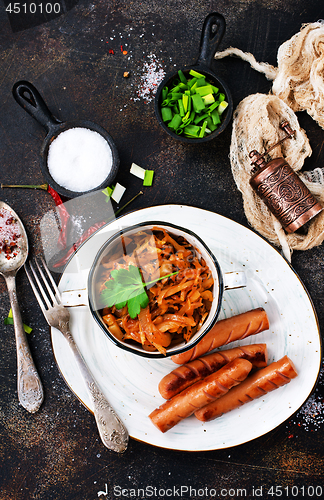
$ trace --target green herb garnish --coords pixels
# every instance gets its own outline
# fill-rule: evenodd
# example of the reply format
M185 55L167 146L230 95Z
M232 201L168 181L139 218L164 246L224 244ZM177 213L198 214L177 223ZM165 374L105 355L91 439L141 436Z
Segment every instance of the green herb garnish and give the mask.
M4 319L4 324L7 325L14 325L12 310L13 309L10 309L8 315L8 317ZM25 332L29 334L32 332L32 328L27 325L23 323L23 325Z
M186 137L191 138L202 138L213 132L220 126L222 119L222 115L228 105L225 95L209 81L206 76L193 70L189 71L188 79L180 69L177 78L172 83L172 88L164 87L162 90L162 100L160 108L162 120L168 128L178 135L182 134Z
M129 316L134 320L140 312L141 308L145 308L149 302L149 298L145 289L146 286L168 277L172 276L178 273L178 271L167 275L146 283L143 282L139 268L130 264L128 269L120 268L121 269L111 271L111 278L105 282L105 288L101 293L101 297L106 307L112 307L114 304L118 310L127 304Z

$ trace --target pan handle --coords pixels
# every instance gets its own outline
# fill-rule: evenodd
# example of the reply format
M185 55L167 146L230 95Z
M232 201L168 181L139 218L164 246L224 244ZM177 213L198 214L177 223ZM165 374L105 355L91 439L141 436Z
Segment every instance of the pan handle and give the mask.
M62 122L57 119L53 116L39 92L29 81L19 81L14 84L12 91L14 97L18 104L28 113L41 125L45 128L47 132L52 131Z
M225 32L226 27L226 23L224 18L221 14L217 13L210 13L206 18L202 30L200 45L200 53L196 65L204 65L210 67L215 53L222 39Z

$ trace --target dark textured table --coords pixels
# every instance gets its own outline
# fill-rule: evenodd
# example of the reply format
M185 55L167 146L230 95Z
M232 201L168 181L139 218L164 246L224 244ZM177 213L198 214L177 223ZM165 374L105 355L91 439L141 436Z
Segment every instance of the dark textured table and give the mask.
M24 12L23 3L11 4L20 6L20 14L6 12L7 0L0 5L0 48L1 88L0 167L2 184L41 184L43 180L39 165L39 152L45 131L16 104L11 93L14 82L22 79L30 81L39 89L53 113L63 119L89 119L106 128L114 138L120 154L121 163L117 180L127 188L122 202L132 199L142 184L128 173L132 162L155 171L154 184L132 203L127 211L162 204L178 203L211 210L248 227L240 195L233 180L228 156L231 136L231 126L216 140L201 146L184 145L167 136L155 120L153 94L150 90L148 72L151 67L155 76L162 69L167 72L194 63L198 55L201 28L207 13L217 10L226 18L227 29L219 50L232 46L254 54L257 60L275 64L278 47L300 29L303 23L314 22L324 17L323 1L285 0L199 2L195 0L167 2L148 0L124 2L101 0L72 2L60 1L61 15L41 15L39 5L47 6L50 2L37 2L33 11ZM145 499L137 489L152 486L145 497L178 498L180 486L192 487L191 493L184 494L183 498L227 498L318 498L324 495L323 450L324 426L323 381L321 377L313 395L294 416L271 432L251 442L229 449L193 453L159 449L131 438L127 452L120 456L106 449L100 441L93 417L66 385L54 360L48 327L33 296L24 272L20 271L17 278L17 289L24 321L34 328L29 340L32 353L44 385L45 400L38 414L28 414L17 401L16 350L12 326L1 326L0 389L0 496L1 500L29 499L92 500L100 498L132 497ZM38 223L47 210L53 208L53 199L43 190L1 189L1 199L17 211L26 226L32 256L42 252ZM213 63L213 67L231 88L235 107L248 94L269 92L271 83L240 59L228 58ZM317 311L320 327L324 327L323 288L323 246L304 252L294 252L291 264L307 288ZM309 138L313 151L306 167L324 166L323 130L306 114L300 112L299 119ZM1 323L6 316L10 307L5 283L1 279Z

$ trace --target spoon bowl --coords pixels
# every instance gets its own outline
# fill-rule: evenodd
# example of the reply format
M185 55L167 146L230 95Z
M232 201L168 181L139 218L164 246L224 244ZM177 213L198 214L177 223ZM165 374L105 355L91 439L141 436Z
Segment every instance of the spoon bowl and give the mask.
M28 241L25 229L21 221L18 216L12 208L0 200L0 273L4 278L7 286L13 318L16 341L17 355L17 383L18 397L20 402L25 409L31 413L36 412L42 404L44 396L41 382L33 361L24 329L17 298L16 285L16 275L18 271L24 264L28 255Z

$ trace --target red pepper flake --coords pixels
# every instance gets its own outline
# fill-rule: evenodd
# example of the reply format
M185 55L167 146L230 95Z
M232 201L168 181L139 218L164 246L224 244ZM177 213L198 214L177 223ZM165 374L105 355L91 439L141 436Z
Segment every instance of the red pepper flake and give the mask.
M128 51L127 53L127 50L124 50L122 51L123 55L127 55Z
M109 54L114 54L114 50L113 49L109 49Z
M121 44L120 49L121 47L121 52L123 52L123 46Z
M1 220L0 225L0 252L4 253L6 258L9 260L17 255L17 240L21 237L20 230L17 220L13 217L9 211L4 208L0 209L0 216Z

